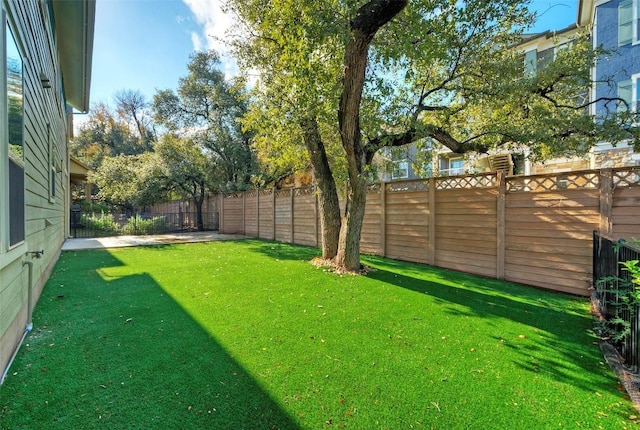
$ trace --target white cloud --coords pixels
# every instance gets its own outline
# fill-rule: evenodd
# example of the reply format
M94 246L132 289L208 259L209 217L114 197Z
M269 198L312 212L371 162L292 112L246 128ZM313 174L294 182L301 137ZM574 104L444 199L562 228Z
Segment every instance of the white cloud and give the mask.
M222 2L219 0L183 0L193 14L197 23L202 27L202 37L206 42L207 49L213 49L217 51L221 54L228 52L228 50L224 43L225 33L233 26L233 19L222 11Z
M191 34L191 38L193 45L195 51L202 51L202 41L200 37L197 32L192 32Z
M222 10L222 0L183 0L194 16L196 22L200 27L200 34L192 33L192 41L195 51L210 50L215 50L220 56L224 73L228 76L233 76L238 74L238 68L237 63L231 55L228 47L224 42L228 31L234 27L234 20L232 16L224 13Z

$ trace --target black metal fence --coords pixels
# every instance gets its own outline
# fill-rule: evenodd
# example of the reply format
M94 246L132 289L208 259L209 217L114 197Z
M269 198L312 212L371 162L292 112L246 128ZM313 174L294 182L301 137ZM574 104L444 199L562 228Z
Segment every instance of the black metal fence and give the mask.
M623 263L635 260L640 260L640 249L628 244L623 240L614 241L600 236L598 232L594 230L593 239L593 269L594 287L593 302L604 321L612 332L625 334L617 338L613 335L612 340L616 348L624 359L626 365L636 374L640 369L640 302L637 298L640 293L640 286L632 281L632 273L626 269Z
M85 213L72 209L71 216L70 235L75 238L86 238L125 235L147 235L194 231L198 230L197 216L196 212L162 213L144 213L124 214L102 213ZM202 212L204 230L218 230L218 213Z

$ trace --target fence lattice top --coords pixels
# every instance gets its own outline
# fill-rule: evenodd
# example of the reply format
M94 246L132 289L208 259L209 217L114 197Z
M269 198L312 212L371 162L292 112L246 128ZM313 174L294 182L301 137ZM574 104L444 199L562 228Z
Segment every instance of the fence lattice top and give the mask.
M597 189L600 185L601 171L585 171L567 172L528 176L512 176L506 178L506 191L511 192L537 192L580 189ZM496 173L488 173L479 175L442 177L427 179L405 180L380 184L376 183L369 185L368 193L377 195L384 188L385 192L392 193L428 191L433 180L436 190L487 188L497 188L501 179ZM312 185L307 187L288 189L263 189L258 191L254 190L244 192L244 197L251 197L273 195L280 198L313 194L316 190ZM612 170L614 187L625 187L640 186L640 166ZM224 194L224 198L238 198L243 196L243 192Z
M394 192L421 191L425 191L429 189L429 184L428 180L414 180L412 181L404 181L389 183L385 185L387 192Z
M600 175L596 172L568 172L549 175L514 177L507 178L507 190L511 192L536 192L562 190L573 189L598 188L600 183Z
M482 174L484 175L470 176L457 176L438 178L436 180L436 189L440 190L451 189L489 188L497 187L498 183L498 176L495 174Z
M633 168L622 170L616 170L613 177L614 187L621 187L640 186L640 168L636 167L637 168Z

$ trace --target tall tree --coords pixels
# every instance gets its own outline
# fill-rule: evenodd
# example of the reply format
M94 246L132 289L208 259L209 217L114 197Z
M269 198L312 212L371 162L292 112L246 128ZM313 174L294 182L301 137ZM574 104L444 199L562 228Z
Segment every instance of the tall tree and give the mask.
M114 98L116 102L116 110L120 118L126 122L133 123L139 139L139 143L144 151L152 151L153 143L156 139L156 133L150 112L148 111L149 105L143 94L139 90L120 90L115 94Z
M133 155L140 154L152 148L152 142L142 142L136 129L131 126L129 117L122 112L114 111L107 103L98 103L92 107L86 120L81 124L77 133L70 146L71 154L81 159L87 164L94 169L98 168L105 157L111 157L119 155Z
M262 92L262 105L266 94L278 100L286 100L286 115L271 116L272 123L279 124L286 118L299 123L306 118L334 128L339 135L348 174L346 202L335 263L349 271L359 268L359 243L366 196L368 169L375 153L383 147L404 145L427 136L457 153L483 152L500 147L528 145L538 157L584 151L598 139L620 139L620 119L614 115L595 120L586 114L586 103L579 96L589 89L589 69L600 52L592 49L585 37L579 38L565 50L561 51L553 63L535 75L525 75L522 58L514 47L532 18L524 0L488 1L415 0L411 1L372 0L367 2L306 0L274 3L261 0L229 0L229 9L240 21L233 47L242 64L258 70L261 80L256 89ZM312 159L317 182L322 174L325 157L319 157L319 165ZM324 151L326 146L316 145L315 150ZM332 110L334 118L325 116Z
M120 207L127 212L133 212L138 206L155 204L168 196L161 187L157 187L158 183L158 169L156 161L152 153L147 153L140 155L121 155L105 157L100 165L90 173L90 181L100 188L96 198L106 203L110 206ZM156 174L152 175L148 174L155 169Z
M189 138L180 138L175 134L167 133L157 143L155 147L155 154L161 167L153 171L156 178L156 183L164 184L164 189L174 192L193 201L196 208L197 230L204 230L203 205L207 191L212 188L216 181L215 174L219 172L214 158L198 144Z
M224 191L228 190L245 189L250 186L254 176L259 175L256 159L250 147L252 135L244 131L240 121L248 109L243 81L228 82L220 69L220 61L216 52L210 51L194 53L188 66L189 74L180 80L177 92L170 90L159 91L154 97L153 108L156 120L173 132L179 132L210 152L223 176L217 185L218 189Z

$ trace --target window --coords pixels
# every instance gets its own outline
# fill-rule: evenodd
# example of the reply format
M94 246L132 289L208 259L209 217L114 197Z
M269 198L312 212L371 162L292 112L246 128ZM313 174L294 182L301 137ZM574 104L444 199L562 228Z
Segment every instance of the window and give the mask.
M408 163L405 159L400 161L393 162L392 179L405 179L409 177L409 168Z
M634 112L640 112L640 85L638 85L640 78L640 74L636 74L631 77L631 79L619 82L617 86L617 97L625 101L623 102L619 101L617 105L617 112L623 112L629 109Z
M639 32L640 34L640 26L638 25L640 18L640 9L638 0L623 0L618 7L618 45L621 46L632 43L636 43L640 41Z
M6 133L3 137L7 143L7 158L2 162L8 164L8 176L4 176L8 190L8 211L2 211L2 217L8 216L9 237L8 248L11 248L25 240L25 203L24 180L24 110L23 95L24 91L23 63L16 39L9 25L5 23L5 63L4 74L6 81L7 95L3 104L6 103L7 122ZM7 246L3 241L3 248Z
M455 159L451 159L449 164L450 166L450 170L452 170L454 175L464 174L464 160L461 158L457 158Z
M465 173L464 164L464 158L440 158L440 174L453 176L457 175L461 175Z
M535 49L525 52L524 61L524 68L526 76L535 76L537 69L537 52Z
M618 112L622 112L625 111L632 106L632 94L633 96L632 87L632 79L619 82L617 88L617 97L625 101L624 102L620 101L618 102L617 107Z
M539 70L543 68L554 60L555 54L555 49L556 48L553 47L537 52L537 69Z

